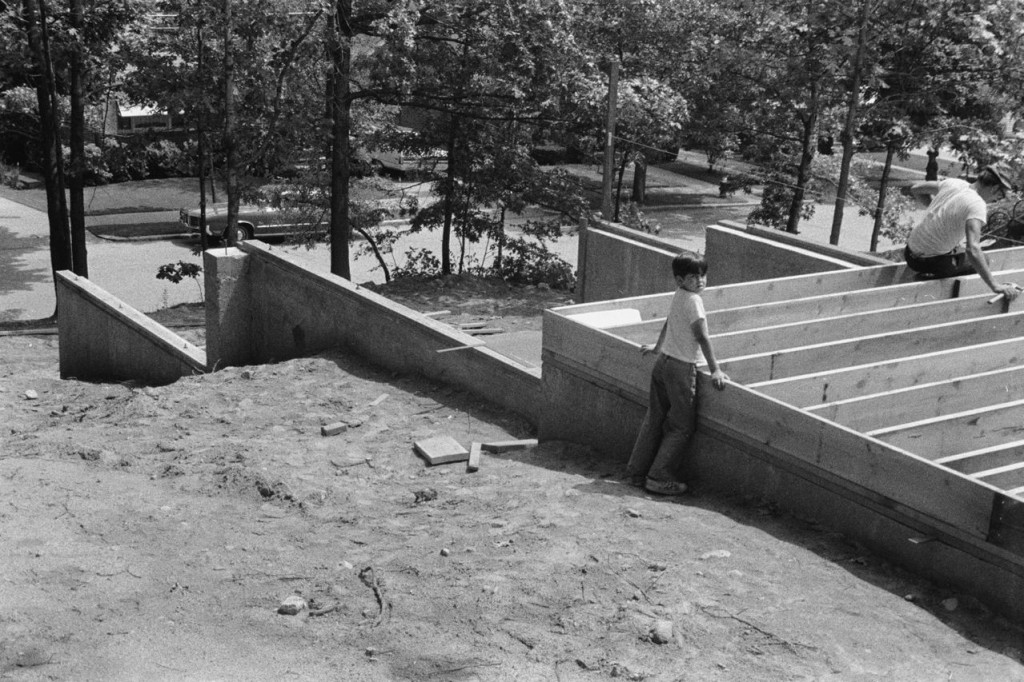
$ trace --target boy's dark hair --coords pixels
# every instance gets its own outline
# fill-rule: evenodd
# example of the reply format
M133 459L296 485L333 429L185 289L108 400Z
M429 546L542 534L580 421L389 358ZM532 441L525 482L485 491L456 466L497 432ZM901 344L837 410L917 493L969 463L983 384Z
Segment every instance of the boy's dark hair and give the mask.
M672 268L674 276L684 277L691 274L698 275L702 275L706 274L708 267L706 260L701 256L697 254L686 252L681 252L672 260Z

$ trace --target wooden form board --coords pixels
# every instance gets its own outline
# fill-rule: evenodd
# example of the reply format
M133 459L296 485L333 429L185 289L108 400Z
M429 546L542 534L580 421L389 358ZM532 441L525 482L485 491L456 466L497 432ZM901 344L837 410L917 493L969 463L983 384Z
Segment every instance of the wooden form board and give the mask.
M983 448L1024 437L1024 400L966 410L961 412L868 431L869 435L900 447L911 449L922 457L932 460L964 452Z
M952 320L991 315L999 310L987 302L992 296L981 294L968 298L950 298L953 283L945 279L940 287L934 282L909 285L909 296L893 296L884 291L870 290L823 296L784 302L784 322L776 319L762 308L775 312L778 304L766 304L762 307L752 306L709 313L708 322L717 354L724 357L813 344L851 336L857 329L870 329L878 333L931 324L935 320ZM654 343L666 318L660 316L641 322L620 324L616 327L615 334L638 343ZM733 317L727 330L715 325L724 315L739 310L743 315Z
M944 279L896 285L890 287L825 294L768 303L759 303L707 312L709 329L715 334L769 326L826 317L897 307L925 302L952 298L955 280Z
M905 507L932 520L936 524L957 528L973 538L980 546L989 535L995 491L966 477L925 460L912 453L763 396L743 386L730 385L723 391L716 391L710 385L709 377L702 375L698 389L702 396L700 420L711 428L748 442L756 443L780 457L789 457L822 469L829 474L889 500L890 504Z
M937 459L935 463L968 475L975 474L1017 462L1024 461L1024 439L1015 441L1006 442L972 451L963 452Z
M926 419L979 407L1024 399L1024 366L1011 366L973 375L957 376L938 381L816 405L804 409L838 423L862 431Z
M719 358L720 364L734 380L744 384L817 372L840 367L850 367L884 359L904 358L917 355L1024 335L1024 313L1013 313L954 322L884 334L873 334L826 343L778 351L731 358Z
M545 363L550 358L584 376L618 391L637 396L642 400L646 400L651 369L656 358L653 354L642 355L639 345L624 340L616 335L617 329L603 330L592 328L569 319L552 311L545 311L543 319L543 353Z
M937 320L948 321L973 319L992 315L999 311L987 302L991 295L980 295L974 297L932 301L883 310L874 310L837 316L806 320L760 328L719 334L712 330L712 340L717 356L725 358L843 340L863 335L868 331L873 334L896 332L929 326Z
M962 346L906 358L899 358L748 384L751 388L787 403L804 408L826 403L857 398L924 384L1011 367L1024 362L1024 339L1013 337L973 346Z

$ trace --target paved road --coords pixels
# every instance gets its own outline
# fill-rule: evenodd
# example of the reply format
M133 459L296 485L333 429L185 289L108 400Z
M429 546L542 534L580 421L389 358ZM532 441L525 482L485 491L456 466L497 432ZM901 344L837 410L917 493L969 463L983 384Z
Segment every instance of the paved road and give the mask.
M55 308L55 295L50 260L47 214L0 197L0 321L41 319L52 314ZM172 240L127 242L105 240L89 235L87 245L90 279L100 286L138 310L148 312L170 305L201 300L200 290L190 281L175 285L154 277L160 265L180 261L199 263L198 256L191 255L189 243Z

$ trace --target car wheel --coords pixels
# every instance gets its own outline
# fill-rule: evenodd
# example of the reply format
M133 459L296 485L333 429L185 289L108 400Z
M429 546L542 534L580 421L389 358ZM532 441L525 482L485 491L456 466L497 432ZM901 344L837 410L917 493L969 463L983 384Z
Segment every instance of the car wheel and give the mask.
M237 236L238 241L252 240L254 237L254 229L252 225L245 223L238 223Z

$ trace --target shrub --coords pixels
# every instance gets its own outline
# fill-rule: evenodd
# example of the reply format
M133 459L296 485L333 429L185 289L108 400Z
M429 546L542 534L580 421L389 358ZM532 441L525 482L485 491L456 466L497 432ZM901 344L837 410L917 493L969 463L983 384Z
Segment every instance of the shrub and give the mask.
M106 167L113 182L120 182L145 179L147 171L147 162L144 148L140 144L129 142L123 143L114 138L107 138L103 144L102 150Z
M563 259L551 253L543 244L521 238L507 239L503 247L503 255L499 266L494 269L494 274L510 283L525 285L534 285L544 283L555 289L571 290L575 286L576 277L571 265Z
M182 149L176 143L166 140L160 140L146 146L145 154L148 176L154 178L162 178L173 177L181 175L179 169L188 165L188 160Z
M98 146L92 143L84 145L84 152L85 168L83 178L84 184L89 186L106 184L110 182L113 176L108 168L103 150ZM62 158L64 165L65 174L70 174L70 148L65 146L62 150Z

